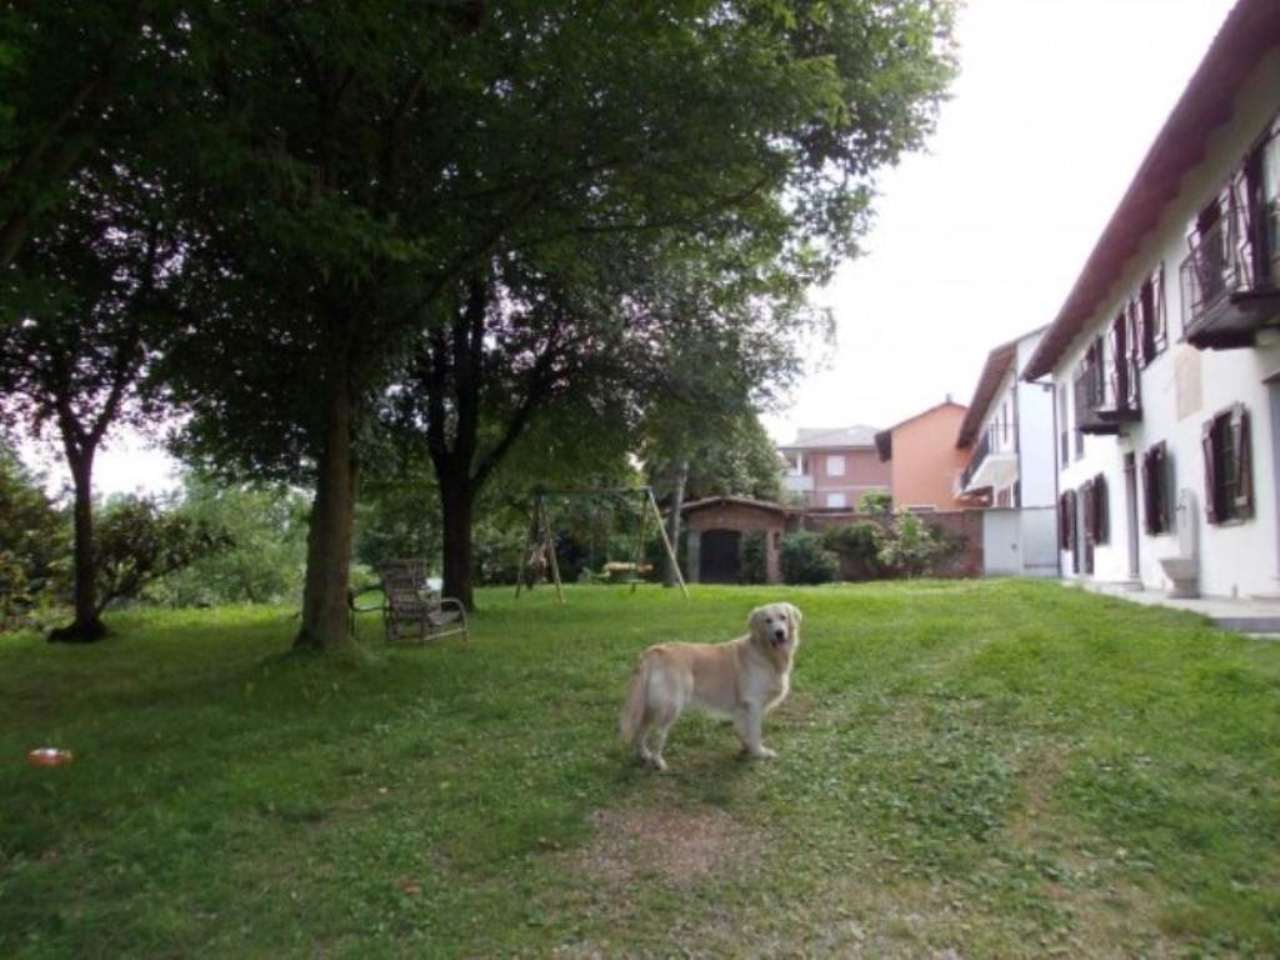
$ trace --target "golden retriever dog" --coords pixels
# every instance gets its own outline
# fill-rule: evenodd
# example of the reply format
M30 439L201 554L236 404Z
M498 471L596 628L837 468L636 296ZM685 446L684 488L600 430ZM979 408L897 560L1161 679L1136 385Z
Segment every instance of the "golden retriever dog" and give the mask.
M775 757L776 753L763 745L762 726L765 714L783 700L788 693L793 662L800 638L801 611L791 603L775 603L755 608L748 617L748 634L721 644L667 643L647 648L633 673L620 721L621 736L628 745L634 745L640 758L661 771L668 769L662 754L670 728L688 706L731 717L745 754L757 758Z

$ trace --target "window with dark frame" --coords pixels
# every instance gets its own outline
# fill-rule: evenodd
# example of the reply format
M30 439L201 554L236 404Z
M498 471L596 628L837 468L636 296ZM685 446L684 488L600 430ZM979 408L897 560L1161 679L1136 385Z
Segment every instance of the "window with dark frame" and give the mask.
M1068 385L1064 383L1058 386L1059 416L1060 457L1063 466L1069 461L1069 452L1068 401Z
M1091 402L1090 398L1084 396L1079 389L1080 381L1088 377L1090 363L1093 356L1093 347L1091 343L1076 371L1073 380L1077 385L1074 414L1074 447L1075 459L1079 460L1084 455L1084 435L1081 425L1086 410L1083 404Z
M1071 549L1074 541L1074 519L1073 502L1074 494L1068 490L1059 496L1059 548L1064 551Z
M1091 490L1093 501L1091 510L1092 522L1090 533L1095 544L1105 544L1109 542L1109 506L1107 481L1104 474L1099 473L1093 480Z
M1254 513L1251 455L1250 416L1243 404L1237 404L1207 421L1202 427L1202 443L1205 473L1204 493L1206 517L1209 523L1220 524L1238 522L1252 517Z
M1172 531L1172 512L1171 493L1174 488L1173 465L1165 443L1161 441L1147 450L1142 457L1142 476L1144 528L1149 535L1159 535Z

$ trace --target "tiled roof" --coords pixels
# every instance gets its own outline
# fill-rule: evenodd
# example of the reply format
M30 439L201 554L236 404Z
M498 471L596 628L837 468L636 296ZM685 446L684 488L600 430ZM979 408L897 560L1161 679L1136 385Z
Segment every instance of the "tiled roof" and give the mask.
M877 429L866 425L856 425L843 428L798 428L796 440L791 443L779 445L779 449L783 451L813 449L862 447L869 448L874 446L874 439Z

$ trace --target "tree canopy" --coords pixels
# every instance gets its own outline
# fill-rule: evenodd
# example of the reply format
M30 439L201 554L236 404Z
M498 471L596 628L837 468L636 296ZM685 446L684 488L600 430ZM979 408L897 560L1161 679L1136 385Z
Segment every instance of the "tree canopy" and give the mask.
M875 171L924 142L952 71L951 4L942 0L659 0L643 4L532 0L405 3L387 0L291 5L195 0L175 6L138 4L139 18L103 19L103 43L153 67L164 97L149 98L113 81L109 101L80 117L97 148L132 142L106 121L146 114L167 161L156 168L174 217L185 225L183 338L167 356L166 375L189 416L182 447L190 457L224 471L314 485L300 644L324 646L345 640L345 597L356 486L361 466L379 450L377 411L398 410L401 433L416 430L435 468L441 493L447 588L469 600L468 557L472 508L488 477L550 409L590 410L614 419L621 434L640 423L655 400L689 386L672 377L679 356L698 351L734 398L762 398L794 367L793 336L814 321L803 294L853 253L868 225ZM12 130L55 129L57 95L38 109L24 96L16 100ZM54 5L49 23L70 30L65 7Z

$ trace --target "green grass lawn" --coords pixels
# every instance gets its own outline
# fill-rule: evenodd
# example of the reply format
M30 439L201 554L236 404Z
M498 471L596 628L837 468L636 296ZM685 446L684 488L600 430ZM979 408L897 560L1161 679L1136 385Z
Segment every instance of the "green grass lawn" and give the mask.
M92 648L48 645L30 634L0 639L0 957L552 956L1264 956L1280 954L1280 645L1214 631L1200 619L1041 583L995 581L795 589L695 588L691 603L672 591L575 588L562 608L548 589L514 600L507 590L481 593L471 641L386 650L374 619L362 624L362 653L321 658L286 655L296 622L281 608L132 613L111 619L115 637ZM674 772L664 777L633 764L615 740L616 715L635 654L657 640L718 641L739 633L751 606L775 598L799 603L807 617L791 697L765 725L776 761L742 762L724 722L685 717L666 750ZM27 767L25 751L44 744L73 749L77 762L56 770Z

